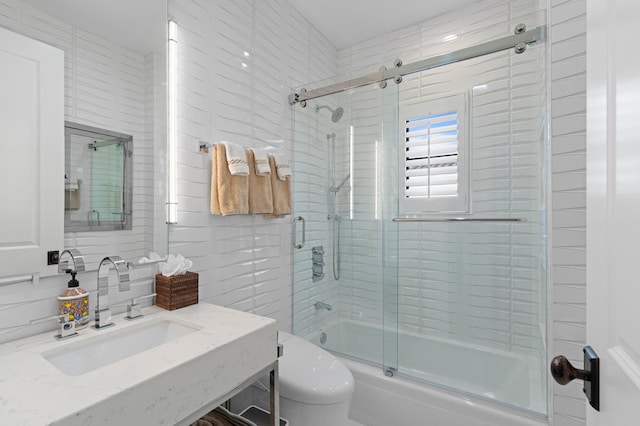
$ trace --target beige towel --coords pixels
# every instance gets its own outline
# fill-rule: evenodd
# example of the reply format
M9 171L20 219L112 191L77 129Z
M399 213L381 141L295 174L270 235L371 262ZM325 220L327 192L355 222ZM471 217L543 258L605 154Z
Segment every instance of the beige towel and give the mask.
M249 210L248 203L248 193L249 177L232 175L229 170L226 157L225 148L223 144L216 144L213 149L212 164L211 197L211 213L225 216L227 215L248 214Z
M283 154L277 152L269 154L269 157L273 157L276 165L277 174L280 180L284 180L291 176L291 168L289 162Z
M220 406L215 409L202 417L202 419L208 421L214 426L255 426L257 425L253 422L229 411Z
M208 421L201 418L201 419L198 420L190 425L191 426L215 426L210 422Z
M269 159L271 170L271 174L270 176L273 200L273 213L265 215L265 217L272 218L277 218L282 217L291 213L291 206L292 202L291 191L291 175L282 180L278 176L276 164L276 159L270 154Z
M257 164L254 157L254 151L250 149L246 150L246 155L249 168L249 182L248 197L249 214L273 214L273 200L270 176L259 176L257 173Z
M212 426L231 426L231 423L230 423L224 419L220 419L217 415L213 414L211 414L215 412L212 412L202 417L202 420L206 421Z
M245 176L249 174L248 166L244 148L237 144L225 141L219 143L225 145L225 151L227 163L229 170L232 175L236 175Z
M268 158L268 154L263 150L254 148L250 148L253 154L255 161L255 167L256 175L261 176L270 176L271 171Z
M69 190L65 189L65 210L80 210L81 194L81 187L79 182L75 190Z

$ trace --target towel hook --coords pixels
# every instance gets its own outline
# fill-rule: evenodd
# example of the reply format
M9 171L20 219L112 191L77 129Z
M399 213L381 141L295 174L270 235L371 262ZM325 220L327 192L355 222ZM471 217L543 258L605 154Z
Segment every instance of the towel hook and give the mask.
M213 146L210 143L201 141L199 143L199 152L202 153L209 153L209 149Z

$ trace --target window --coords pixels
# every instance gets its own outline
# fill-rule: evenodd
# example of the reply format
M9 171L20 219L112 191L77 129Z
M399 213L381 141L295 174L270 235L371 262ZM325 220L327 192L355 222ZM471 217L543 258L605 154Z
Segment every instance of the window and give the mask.
M465 96L461 94L444 98L403 105L400 110L400 123L402 131L403 148L400 160L401 168L405 172L401 175L400 190L401 198L400 207L402 213L447 212L460 212L468 210L467 196L466 143L465 120L466 108Z

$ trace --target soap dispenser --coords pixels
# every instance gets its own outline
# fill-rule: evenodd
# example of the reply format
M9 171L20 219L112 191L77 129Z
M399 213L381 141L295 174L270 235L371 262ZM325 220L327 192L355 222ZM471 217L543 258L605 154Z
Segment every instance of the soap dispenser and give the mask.
M88 325L90 319L89 316L89 307L88 292L79 287L79 282L76 278L76 271L68 271L71 275L71 279L68 283L68 287L58 298L58 314L61 315L67 314L70 320L76 321L76 329L81 329Z
M83 255L76 249L70 249L62 252L59 258L59 272L65 272L71 274L71 279L68 283L68 287L58 298L58 315L68 315L69 319L74 321L77 329L85 328L89 323L89 307L88 292L79 287L79 282L76 278L76 274L85 270ZM67 260L62 259L67 255L71 258Z

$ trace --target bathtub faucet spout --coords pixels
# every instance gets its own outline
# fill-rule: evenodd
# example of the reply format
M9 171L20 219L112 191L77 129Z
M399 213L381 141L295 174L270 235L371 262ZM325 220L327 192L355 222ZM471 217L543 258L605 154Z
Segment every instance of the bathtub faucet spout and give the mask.
M315 309L318 310L327 309L325 310L330 311L332 310L332 306L326 303L319 301L315 303Z

